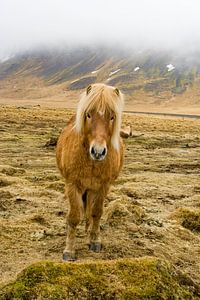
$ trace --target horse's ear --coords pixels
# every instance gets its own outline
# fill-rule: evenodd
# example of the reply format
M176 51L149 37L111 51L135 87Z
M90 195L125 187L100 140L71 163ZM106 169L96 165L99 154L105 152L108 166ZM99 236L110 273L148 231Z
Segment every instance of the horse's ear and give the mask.
M92 85L89 85L86 90L86 91L87 96L90 92L92 88Z
M120 93L118 88L115 88L114 91L117 95L118 97Z

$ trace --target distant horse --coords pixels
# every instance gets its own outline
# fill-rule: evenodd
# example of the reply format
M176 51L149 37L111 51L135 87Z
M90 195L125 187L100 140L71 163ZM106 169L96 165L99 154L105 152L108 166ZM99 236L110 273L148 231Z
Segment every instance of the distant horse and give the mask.
M58 140L56 154L58 167L66 182L65 191L66 196L69 200L70 208L68 216L68 230L67 234L66 247L63 253L63 260L75 260L75 244L76 228L85 213L86 219L86 231L89 232L89 238L90 250L97 252L101 250L100 227L100 220L103 210L103 201L109 190L110 185L118 176L123 164L123 150L124 146L120 137L121 117L123 106L123 94L116 88L102 84L95 84L89 86L83 94L78 105L76 116L72 117L67 126L62 132Z

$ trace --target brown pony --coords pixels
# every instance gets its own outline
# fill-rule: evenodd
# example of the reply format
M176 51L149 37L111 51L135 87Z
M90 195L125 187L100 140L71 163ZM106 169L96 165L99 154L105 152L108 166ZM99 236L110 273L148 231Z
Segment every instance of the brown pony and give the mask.
M89 86L83 94L78 105L76 116L72 117L67 126L62 132L58 141L56 153L58 167L66 182L65 193L69 201L70 207L68 218L68 228L66 246L63 255L63 260L75 260L75 242L76 228L85 213L86 219L86 231L89 232L89 238L90 250L97 252L101 251L100 227L99 225L103 210L103 201L109 190L109 186L117 177L122 167L123 159L123 144L120 137L121 117L123 106L123 96L120 91L116 88L102 84L95 84Z

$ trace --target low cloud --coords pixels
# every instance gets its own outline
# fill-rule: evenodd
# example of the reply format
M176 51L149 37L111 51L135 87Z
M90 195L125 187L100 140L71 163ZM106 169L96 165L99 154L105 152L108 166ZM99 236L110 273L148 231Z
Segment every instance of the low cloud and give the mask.
M182 51L194 51L200 48L200 20L199 16L200 8L200 1L196 0L130 0L83 0L1 0L0 5L0 56L1 58L14 53L43 46L44 47L84 44L92 46L98 44L108 45L113 44L117 47L139 48L170 49L178 49Z

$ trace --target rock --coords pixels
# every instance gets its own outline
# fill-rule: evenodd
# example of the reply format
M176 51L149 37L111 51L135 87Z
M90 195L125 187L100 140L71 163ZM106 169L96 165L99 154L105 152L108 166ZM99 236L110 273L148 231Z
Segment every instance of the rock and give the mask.
M46 234L45 235L45 230L39 230L37 231L36 231L32 233L31 234L31 238L38 240L40 240L44 238Z
M123 138L127 138L132 136L132 127L133 126L129 125L126 127L121 129L120 134L121 137Z

